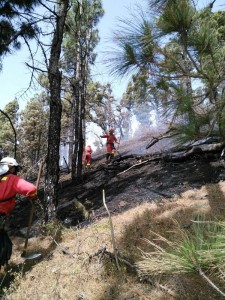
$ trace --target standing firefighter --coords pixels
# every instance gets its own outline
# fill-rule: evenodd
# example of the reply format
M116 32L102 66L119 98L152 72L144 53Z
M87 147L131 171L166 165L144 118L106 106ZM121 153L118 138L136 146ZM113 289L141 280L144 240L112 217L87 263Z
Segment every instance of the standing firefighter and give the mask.
M102 138L107 138L106 147L107 152L106 156L106 160L107 162L114 158L115 153L116 149L115 148L114 143L120 144L117 140L117 139L114 134L114 130L112 127L109 131L109 134L105 134L100 136Z
M93 153L91 146L89 145L85 147L84 151L83 160L83 164L87 169L88 170L90 169L91 161L92 151Z
M5 229L5 223L11 212L15 208L16 195L19 194L27 196L28 199L33 200L36 198L36 194L37 190L36 186L21 178L17 174L21 168L21 167L14 158L8 157L4 157L0 162L0 267L6 265L7 265L12 253L12 243Z

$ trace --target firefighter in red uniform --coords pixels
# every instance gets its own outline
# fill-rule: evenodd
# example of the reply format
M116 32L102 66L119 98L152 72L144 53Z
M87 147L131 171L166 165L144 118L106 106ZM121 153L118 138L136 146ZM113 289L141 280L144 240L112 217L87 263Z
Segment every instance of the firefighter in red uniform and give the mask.
M15 207L16 195L19 194L26 196L28 199L32 200L36 199L37 190L36 186L21 178L16 174L21 168L15 159L10 157L4 157L0 162L0 268L6 264L7 265L12 253L12 243L7 233L4 228L7 218Z
M120 144L116 137L115 137L114 133L114 129L112 127L109 131L109 134L105 134L100 136L102 138L107 138L106 147L107 150L106 159L107 162L114 158L115 153L116 149L115 148L114 143Z
M89 171L90 168L91 162L92 151L93 153L91 146L89 145L85 147L84 152L83 159L83 163Z

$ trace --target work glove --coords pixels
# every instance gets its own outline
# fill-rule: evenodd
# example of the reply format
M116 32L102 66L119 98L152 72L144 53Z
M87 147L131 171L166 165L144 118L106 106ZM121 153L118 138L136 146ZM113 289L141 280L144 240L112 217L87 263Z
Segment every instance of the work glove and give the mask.
M5 265L7 265L12 253L12 243L7 233L4 229L1 228L0 231L0 268Z
M35 201L37 198L37 194L35 193L36 194L29 195L28 198L30 201Z

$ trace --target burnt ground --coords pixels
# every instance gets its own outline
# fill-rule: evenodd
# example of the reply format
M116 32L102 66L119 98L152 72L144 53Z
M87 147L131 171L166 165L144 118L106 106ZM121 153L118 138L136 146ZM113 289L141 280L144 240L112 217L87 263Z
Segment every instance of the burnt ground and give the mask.
M168 154L173 153L172 142L162 141L147 151L146 146L149 137L145 135L134 142L132 141L122 144L116 155L113 163L106 164L104 152L93 155L92 168L89 173L84 174L83 181L80 185L68 180L63 180L59 186L59 198L58 217L69 225L75 225L79 222L82 222L88 213L98 217L106 215L106 211L103 205L103 189L105 192L107 205L111 212L115 214L136 206L144 202L158 202L171 199L174 195L179 195L187 190L199 188L203 185L209 183L217 183L222 180L225 180L225 170L223 161L220 160L221 151L206 154L204 153L195 153L191 156L183 160L168 160Z
M105 189L106 201L110 210L115 213L135 206L143 202L159 202L166 198L169 199L176 195L180 194L187 190L198 188L207 183L215 183L225 179L225 170L222 163L216 158L210 159L199 156L189 159L183 162L168 162L160 161L143 163L150 157L143 155L138 157L138 161L136 158L131 158L109 165L101 163L97 168L92 170L86 175L82 184L78 185L65 181L62 187L59 191L60 203L58 210L58 216L62 219L70 218L71 225L76 225L77 220L77 216L73 211L72 207L77 200L83 204L87 210L95 210L98 216L103 212L99 208L103 206L102 194L102 190ZM81 217L79 221L83 221Z
M59 205L57 209L57 215L59 219L69 226L74 226L83 222L86 223L90 216L97 218L107 215L103 206L103 189L105 192L107 205L111 212L115 214L136 206L144 202L158 202L168 200L175 196L180 194L187 190L199 188L203 185L209 183L217 183L222 180L225 180L225 170L223 161L219 160L221 151L206 156L204 153L196 154L181 161L169 161L164 159L165 146L162 142L158 144L149 151L146 150L146 146L148 137L144 136L135 141L135 146L133 142L127 142L121 146L116 155L113 163L106 164L104 151L93 154L91 170L83 175L82 183L77 184L70 179L70 174L62 174L59 185ZM21 228L26 227L29 214L29 203L23 201L18 203L10 220L10 226L14 233L18 234ZM167 141L167 149L169 148Z

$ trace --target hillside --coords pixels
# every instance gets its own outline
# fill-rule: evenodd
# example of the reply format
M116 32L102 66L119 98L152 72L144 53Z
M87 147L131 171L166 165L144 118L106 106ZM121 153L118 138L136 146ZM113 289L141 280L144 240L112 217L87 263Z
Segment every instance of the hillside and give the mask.
M149 150L145 149L150 137L145 135L134 141L128 141L121 144L113 164L105 165L104 152L94 153L92 170L84 176L82 184L77 184L69 179L69 175L62 175L59 187L59 205L57 213L61 222L43 227L38 223L38 216L42 213L37 204L37 213L28 247L31 253L42 253L42 258L35 260L25 260L20 256L23 250L25 229L28 214L22 218L17 213L23 211L28 205L18 206L11 222L11 234L14 246L13 256L10 262L9 270L1 270L1 288L6 292L2 299L8 300L27 299L39 300L68 299L98 300L159 299L225 299L207 281L196 272L172 273L150 276L139 276L136 272L135 263L142 258L142 251L149 252L154 250L153 244L146 241L148 240L166 248L166 244L158 238L162 236L170 241L175 242L180 239L183 231L191 231L195 220L202 216L207 220L223 220L225 207L225 170L223 162L219 160L220 152L211 155L195 154L183 162L157 160L153 153L162 153L172 148L168 141L159 143ZM108 213L103 204L102 190L105 191L107 207L111 214L119 260L119 271L116 266ZM223 281L210 271L206 275L224 292Z

